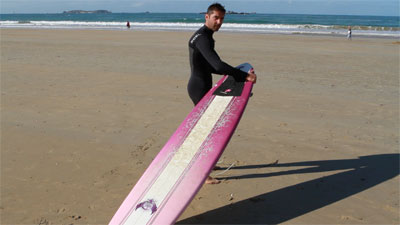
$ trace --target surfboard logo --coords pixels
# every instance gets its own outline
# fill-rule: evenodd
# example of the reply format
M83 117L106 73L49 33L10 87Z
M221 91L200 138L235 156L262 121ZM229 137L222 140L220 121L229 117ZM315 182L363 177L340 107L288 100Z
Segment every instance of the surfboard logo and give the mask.
M229 89L224 90L226 91L221 91L222 94L227 94L231 92L233 90Z
M151 215L155 212L157 211L157 207L155 201L153 199L149 199L149 200L142 202L137 205L135 209L136 210L140 208L141 208L146 211L151 210Z

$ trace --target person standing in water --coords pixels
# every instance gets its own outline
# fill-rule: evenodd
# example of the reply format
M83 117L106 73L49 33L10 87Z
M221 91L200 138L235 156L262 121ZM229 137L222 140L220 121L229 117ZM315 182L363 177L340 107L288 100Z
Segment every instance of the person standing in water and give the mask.
M351 26L348 26L348 28L347 39L350 40L352 39L352 31Z

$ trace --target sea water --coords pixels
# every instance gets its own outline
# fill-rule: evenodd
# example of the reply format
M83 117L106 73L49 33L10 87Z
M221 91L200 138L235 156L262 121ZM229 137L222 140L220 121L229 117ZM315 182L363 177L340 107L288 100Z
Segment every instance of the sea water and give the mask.
M400 28L399 17L395 16L360 16L338 15L315 15L273 14L257 14L227 14L223 25L220 31L235 32L258 33L299 34L330 35L346 35L348 26L352 28L353 36L362 36L381 37L400 38ZM61 13L57 14L0 14L0 28L72 29L107 29L118 30L127 29L126 24L128 20L131 26L131 30L161 30L184 31L192 31L196 30L204 24L204 14L196 13L112 13L104 14L94 13L78 14Z

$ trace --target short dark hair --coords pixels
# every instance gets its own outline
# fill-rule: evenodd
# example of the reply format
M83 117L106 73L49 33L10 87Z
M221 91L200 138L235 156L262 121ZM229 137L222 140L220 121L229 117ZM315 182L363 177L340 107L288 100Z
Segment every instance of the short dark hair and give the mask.
M215 11L219 11L225 13L226 13L226 11L224 7L224 6L219 3L214 3L210 5L207 10L207 14L210 15Z

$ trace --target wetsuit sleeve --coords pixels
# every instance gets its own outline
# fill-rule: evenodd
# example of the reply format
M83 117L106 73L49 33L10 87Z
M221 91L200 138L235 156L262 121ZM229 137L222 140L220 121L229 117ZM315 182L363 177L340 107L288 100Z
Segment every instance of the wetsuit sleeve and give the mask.
M236 81L245 81L248 74L238 69L233 67L222 61L216 52L211 46L210 40L206 37L200 36L198 41L196 43L196 47L207 61L213 68L217 74L229 75L234 77Z

